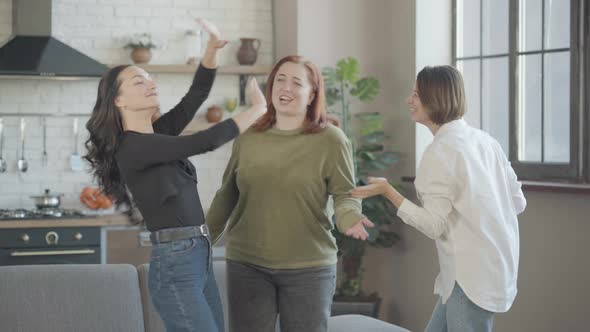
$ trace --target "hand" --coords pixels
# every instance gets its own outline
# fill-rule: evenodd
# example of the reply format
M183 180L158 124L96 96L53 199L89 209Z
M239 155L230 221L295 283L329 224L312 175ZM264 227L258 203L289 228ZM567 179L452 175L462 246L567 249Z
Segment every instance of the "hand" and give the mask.
M252 106L258 106L263 107L266 111L266 99L264 95L260 89L256 79L252 76L247 83L246 88L246 95Z
M355 198L365 198L377 195L382 195L386 193L389 187L391 186L386 178L378 177L368 177L368 185L362 186L357 187L350 191L350 195Z
M371 221L366 218L362 219L356 224L345 232L345 235L352 237L359 240L366 240L369 236L368 232L364 228L365 226L371 228L375 226Z
M235 114L232 118L236 123L241 133L245 132L251 126L261 117L267 112L267 105L266 100L259 87L255 78L250 78L246 85L246 94L251 105L246 111Z
M209 35L208 47L209 45L217 49L222 48L229 42L220 38L221 35L218 29L215 25L208 21L204 19L198 18L197 21L201 26Z

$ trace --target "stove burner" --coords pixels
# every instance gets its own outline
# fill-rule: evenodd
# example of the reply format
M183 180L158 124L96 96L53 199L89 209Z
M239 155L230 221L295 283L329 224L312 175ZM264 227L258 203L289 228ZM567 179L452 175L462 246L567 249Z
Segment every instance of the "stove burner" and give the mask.
M57 219L76 218L87 217L83 213L78 210L71 209L49 208L42 209L36 209L32 210L20 209L0 209L0 220L30 219Z
M37 212L45 216L61 217L64 214L62 210L53 208L43 208L45 209L41 209L37 210Z
M0 219L21 219L26 217L27 213L27 211L23 209L8 210L0 209Z

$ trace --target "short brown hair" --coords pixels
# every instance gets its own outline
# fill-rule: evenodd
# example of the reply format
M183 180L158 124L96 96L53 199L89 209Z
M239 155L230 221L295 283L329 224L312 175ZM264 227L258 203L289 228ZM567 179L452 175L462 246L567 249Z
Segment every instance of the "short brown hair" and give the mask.
M319 70L313 63L300 56L294 55L290 55L279 60L274 66L267 80L265 97L268 105L268 110L252 127L258 131L265 131L271 128L276 123L276 110L272 102L272 89L274 84L274 80L280 67L285 63L290 62L303 65L306 69L309 82L311 85L314 97L311 103L308 107L304 122L303 129L303 133L315 133L319 132L325 128L327 124L327 114L325 104L324 82Z
M464 87L462 76L460 72L452 66L445 65L443 66L428 66L422 69L417 75L416 88L422 105L426 108L426 112L433 123L440 125L459 119L466 113L466 105Z

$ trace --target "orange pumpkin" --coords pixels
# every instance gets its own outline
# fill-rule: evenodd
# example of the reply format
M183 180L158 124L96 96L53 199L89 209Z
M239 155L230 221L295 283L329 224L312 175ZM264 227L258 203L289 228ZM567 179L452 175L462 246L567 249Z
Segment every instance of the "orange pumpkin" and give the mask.
M91 209L95 210L100 208L105 209L112 207L112 200L107 196L103 194L99 188L85 187L82 191L80 195L80 199L81 203Z
M98 203L100 208L105 209L107 209L111 207L112 205L112 203L110 199L105 195L101 193L100 193L95 197L98 199L96 199Z
M93 188L87 187L85 187L82 191L80 195L80 202L90 209L94 210L98 209L99 206L95 199L94 195L94 191Z

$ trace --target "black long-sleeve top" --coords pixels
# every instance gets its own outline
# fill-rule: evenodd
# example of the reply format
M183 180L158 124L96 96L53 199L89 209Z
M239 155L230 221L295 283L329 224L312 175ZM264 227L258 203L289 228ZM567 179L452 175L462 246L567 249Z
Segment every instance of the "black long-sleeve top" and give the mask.
M115 159L122 177L132 195L133 199L144 218L148 230L153 231L168 228L188 226L198 226L204 224L204 215L196 186L197 180L195 168L187 157L211 151L233 139L240 133L235 121L228 119L206 130L189 135L178 136L194 116L196 111L208 96L217 70L199 66L188 92L176 106L153 123L154 135L125 130L121 137L121 143L115 155Z

